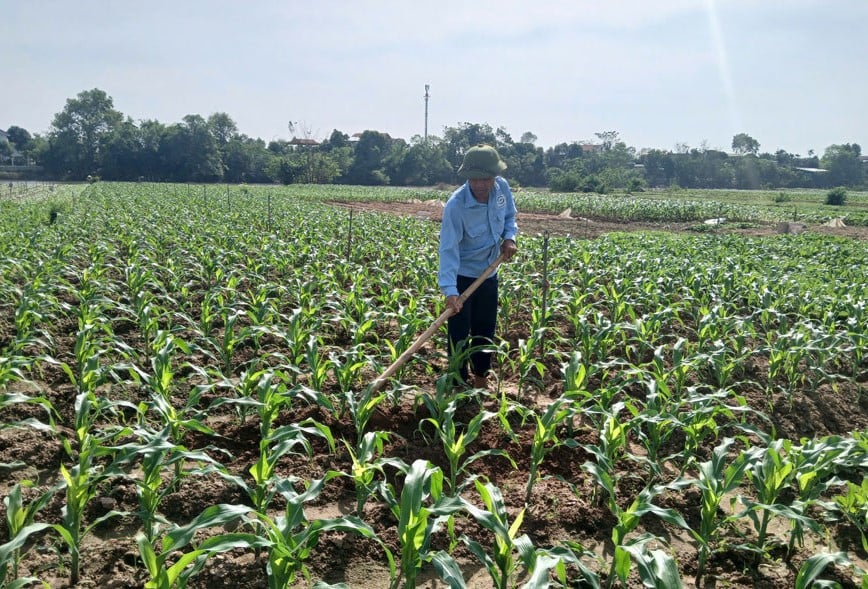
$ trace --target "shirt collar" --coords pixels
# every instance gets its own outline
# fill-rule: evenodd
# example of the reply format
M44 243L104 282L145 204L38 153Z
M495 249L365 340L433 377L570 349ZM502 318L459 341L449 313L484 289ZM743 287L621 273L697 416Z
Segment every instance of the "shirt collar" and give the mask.
M465 193L463 203L464 208L470 208L475 206L486 207L487 203L481 203L474 197L469 185L469 182L465 181L464 188ZM492 202L492 197L494 196L498 189L496 181L492 188L488 203Z

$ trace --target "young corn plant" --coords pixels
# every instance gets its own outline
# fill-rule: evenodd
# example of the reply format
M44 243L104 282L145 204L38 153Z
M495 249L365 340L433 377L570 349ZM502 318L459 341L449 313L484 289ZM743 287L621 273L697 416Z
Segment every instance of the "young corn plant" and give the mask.
M835 475L838 471L845 469L850 457L856 455L854 440L835 436L829 436L818 439L807 440L799 447L793 448L791 459L794 465L798 497L789 507L802 516L814 506L819 506L828 512L834 512L834 503L826 500L829 490L835 487L843 487L846 483ZM791 523L791 531L787 554L792 557L796 544L803 546L804 527L803 518L792 518Z
M808 558L799 569L794 582L794 589L807 589L825 587L840 588L841 584L836 581L824 580L819 578L830 563L843 567L854 567L862 579L861 588L865 589L868 585L868 572L855 567L845 552L837 552L835 553L821 553Z
M442 522L446 521L464 507L461 498L444 496L443 491L443 472L423 459L415 460L406 475L400 497L396 497L394 487L387 482L382 485L382 493L393 514L398 520L397 537L401 548L400 573L393 583L392 588L415 589L417 576L424 562L432 561L435 557L430 550L433 536ZM448 554L436 553L436 561L439 570L457 571L457 567Z
M195 545L191 550L183 550L192 544L197 533L214 527L227 525L240 520L250 511L250 506L219 504L208 507L187 525L176 527L165 534L161 540L156 543L158 547L143 534L138 534L136 538L140 556L148 575L148 579L144 584L145 589L184 589L190 580L202 569L211 556L238 548L262 546L248 535L231 533L212 536Z
M735 441L731 438L726 438L715 447L710 460L698 464L699 479L691 482L700 489L702 497L699 529L692 532L699 543L699 552L695 585L699 587L709 558L713 553L720 526L730 519L721 520L718 515L721 503L726 495L735 491L743 482L745 470L748 466L747 455L739 452L730 462L729 449Z
M863 477L861 485L847 481L846 491L835 496L834 500L837 511L842 515L844 519L854 527L860 533L862 547L865 552L868 552L868 478Z
M27 539L32 535L51 528L51 524L34 522L35 516L48 502L62 485L56 485L41 493L28 503L23 500L22 488L33 488L33 482L25 480L14 485L9 493L3 500L6 510L6 525L9 541L0 547L0 587L17 588L22 588L39 581L31 577L19 578L19 565L24 552L28 549Z
M558 430L564 423L573 419L575 412L574 402L563 395L550 404L542 415L532 413L536 424L534 431L534 437L531 447L531 453L528 479L525 492L525 503L530 505L531 501L533 488L539 478L539 469L548 453L563 445L572 448L577 447L578 443L572 438L561 439L558 434Z
M183 404L178 406L173 395L176 391L175 372L173 360L176 349L189 353L190 347L182 340L162 330L157 333L157 340L166 341L151 358L152 372L149 373L135 365L130 365L128 373L134 382L144 384L150 393L150 401L144 404L139 412L143 415L153 412L158 429L167 428L170 433L170 442L181 447L184 435L189 431L195 431L208 435L217 435L204 419L206 412L199 408L199 402L203 394L213 386L209 384L194 386L183 399ZM174 471L173 484L178 484L183 476L184 460L173 461ZM207 376L202 373L200 368L190 367L207 381Z
M449 406L453 404L457 407L458 405L472 401L475 397L475 392L471 390L455 386L453 373L449 372L440 376L435 382L435 390L433 394L423 391L418 398L425 407L432 418L439 422L444 418L444 414Z
M105 382L106 374L104 367L100 365L100 358L109 350L103 339L110 334L110 327L103 313L104 306L102 301L94 300L82 300L79 307L78 326L74 348L75 361L73 367L63 361L59 364L77 390L77 394L92 393L97 387Z
M655 515L664 521L689 531L690 527L679 513L672 509L664 509L653 504L653 499L666 488L662 486L645 487L626 509L621 508L614 499L613 489L606 489L610 497L609 508L618 521L612 532L612 540L615 550L608 577L608 587L612 586L617 577L625 587L633 562L637 565L640 575L644 577L648 574L654 579L654 587L674 587L681 586L676 564L672 558L665 558L661 552L651 553L651 561L658 564L649 571L644 546L650 541L661 542L660 538L647 533L628 541L628 536L638 525L641 517L650 514Z
M625 553L629 554L631 561L636 564L637 571L643 586L664 589L679 589L683 587L676 561L672 555L658 548L649 550L648 544L658 545L660 539L650 534L645 534L624 544L622 548ZM620 575L625 572L629 576L629 567L624 571L618 571L623 584L626 577Z
M324 478L310 481L302 493L296 492L294 485L299 480L293 477L279 481L276 487L286 501L286 508L283 514L273 518L266 513L258 511L246 519L256 530L255 534L247 534L240 536L246 538L251 546L264 547L267 551L267 572L269 589L282 589L294 586L299 574L303 575L308 584L313 581L305 562L316 549L322 534L331 531L350 533L374 540L383 548L388 560L392 578L396 579L396 566L392 554L370 526L354 516L344 516L335 518L308 520L303 509L304 504L314 500L320 495L325 481L339 474L333 473Z
M336 381L341 392L345 393L352 390L354 385L358 382L363 369L369 364L369 358L364 352L364 344L360 343L350 348L349 350L338 353L332 352L329 356L329 364Z
M95 426L97 418L107 412L112 406L109 401L97 397L91 393L82 393L76 398L74 439L63 437L61 442L68 456L73 459L72 468L61 463L60 468L65 496L61 522L52 526L60 535L70 554L69 580L72 585L78 584L80 576L80 550L83 539L97 525L110 518L124 514L112 510L84 527L83 520L87 506L96 495L101 484L113 477L119 476L123 473L111 459L113 452L105 443L121 433L110 428L98 432ZM106 467L101 464L106 459L110 461Z
M380 403L384 401L387 397L387 393L383 392L379 393L372 391L371 387L366 387L363 392L358 395L354 394L353 391L347 391L343 396L344 400L343 407L339 414L339 418L345 415L348 410L357 436L356 445L360 444L366 432L369 420Z
M205 342L213 349L218 360L221 373L227 377L231 376L234 370L233 357L236 350L255 336L256 330L248 326L237 325L245 315L244 311L225 306L219 311L223 323L222 332L222 337L210 336L205 336Z
M309 386L316 391L322 391L328 376L331 365L331 361L321 353L319 348L320 342L318 336L312 334L308 338L304 356L309 376Z
M507 589L515 586L520 574L526 572L533 575L532 582L523 586L529 589L549 586L549 578L548 571L555 566L557 560L544 560L539 558L540 554L526 534L519 534L523 521L526 508L522 508L511 523L501 492L495 485L476 480L475 485L484 505L484 509L476 506L473 502L462 498L465 510L473 517L476 522L493 534L494 541L489 550L476 540L464 535L460 539L483 565L491 578L493 587L497 589Z
M497 456L505 458L516 468L516 464L505 450L493 448L482 450L468 457L462 463L462 458L479 435L485 422L498 415L494 412L484 411L475 415L465 427L454 420L457 403L454 399L440 415L426 418L419 425L419 431L423 430L425 424L432 425L440 440L449 464L448 480L450 493L457 496L469 482L475 479L473 475L459 484L459 477L463 474L469 472L470 465L476 461L483 458Z
M300 446L309 458L313 455L313 448L307 436L319 436L325 440L331 453L335 452L335 442L330 430L327 426L309 418L301 422L285 425L274 430L266 437L261 438L259 456L250 468L249 472L253 480L253 486L241 485L248 493L258 513L265 513L270 505L281 480L275 473L278 462L286 454L295 451L296 446Z
M709 393L704 393L696 388L690 387L677 412L677 417L682 431L685 435L685 441L682 450L678 455L681 475L694 463L697 450L706 439L719 437L721 428L719 422L729 424L739 424L735 415L744 408L726 405L728 394L727 390L719 390Z
M390 466L405 474L409 469L408 465L398 458L383 456L384 445L389 439L390 434L386 432L366 432L357 446L353 447L346 440L342 440L347 448L351 461L351 468L349 473L337 472L338 475L351 477L354 483L356 492L356 515L362 517L364 507L370 497L375 494L380 484L375 478L379 475L384 480L386 475L384 467Z
M160 526L169 524L158 512L160 504L165 496L176 489L177 481L173 479L167 483L163 476L167 467L171 467L179 462L194 463L198 465L207 464L220 469L222 465L203 452L189 451L182 446L176 445L171 439L171 432L168 426L159 431L153 431L138 427L131 434L139 439L113 448L116 466L129 469L138 465L142 473L127 477L135 484L140 509L134 514L141 520L144 537L153 544L160 531Z
M42 583L45 587L49 586L36 577L18 577L18 567L23 550L26 550L30 536L51 528L51 524L43 523L34 523L21 529L17 535L4 544L0 545L0 587L7 589L24 589L32 586L37 583Z
M618 416L625 406L625 402L617 402L607 412L598 433L599 443L595 444L584 445L583 448L597 458L599 464L607 469L610 476L614 476L614 468L620 458L626 454L627 434L632 429L634 421L622 422Z
M769 548L768 526L772 518L779 515L787 518L791 521L798 520L800 524L819 534L820 528L816 521L799 513L788 505L779 502L782 493L794 483L797 473L794 462L789 457L793 446L789 440L779 439L771 442L765 447L754 446L747 452L749 464L746 473L756 495L756 500L742 496L738 498L746 509L738 517L747 516L752 522L757 536L755 543L749 542L740 547L754 553L757 565L766 554Z
M624 403L631 415L632 430L646 452L645 456L634 456L635 459L648 469L650 475L656 480L663 479L663 465L672 457L661 455L664 446L680 428L681 424L676 413L677 404L672 401L673 396L666 381L652 378L644 383L647 389L644 406L639 406L637 402Z
M516 351L516 358L515 363L519 378L518 388L520 396L530 385L541 389L544 385L543 380L546 371L546 367L539 359L539 348L544 336L546 328L540 328L532 332L532 335L527 339L519 339Z

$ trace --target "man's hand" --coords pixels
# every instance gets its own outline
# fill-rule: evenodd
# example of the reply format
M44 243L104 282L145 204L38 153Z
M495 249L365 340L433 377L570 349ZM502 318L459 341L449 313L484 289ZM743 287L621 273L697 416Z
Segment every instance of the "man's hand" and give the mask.
M447 308L452 309L454 315L460 313L462 307L462 303L459 296L454 295L446 297L446 302Z
M504 256L504 260L507 261L513 257L517 251L517 247L515 241L508 239L502 242L500 250L502 255Z

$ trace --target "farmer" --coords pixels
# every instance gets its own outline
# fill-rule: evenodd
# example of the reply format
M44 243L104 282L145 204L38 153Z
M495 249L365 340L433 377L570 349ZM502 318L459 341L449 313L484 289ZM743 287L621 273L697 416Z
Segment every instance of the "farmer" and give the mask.
M469 368L464 361L459 368L461 381L475 388L485 388L491 363L491 354L476 347L493 343L498 307L498 280L496 272L484 281L463 304L458 296L502 254L507 261L518 251L515 240L517 230L514 198L507 181L500 175L507 167L493 146L479 145L468 149L457 173L459 177L468 180L450 196L444 208L440 235L438 285L446 300L446 305L455 312L448 318L448 355L450 360L459 355L466 346L470 345Z

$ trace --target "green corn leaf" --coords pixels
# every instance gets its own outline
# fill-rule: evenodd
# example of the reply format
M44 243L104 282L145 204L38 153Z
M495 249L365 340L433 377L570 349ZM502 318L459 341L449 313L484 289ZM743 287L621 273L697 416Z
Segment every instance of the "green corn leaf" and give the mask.
M825 553L815 555L806 560L800 568L795 580L794 589L810 589L813 587L819 587L817 579L829 564L836 564L844 566L849 565L850 561L845 553L841 552L834 553ZM841 587L837 583L828 586Z

